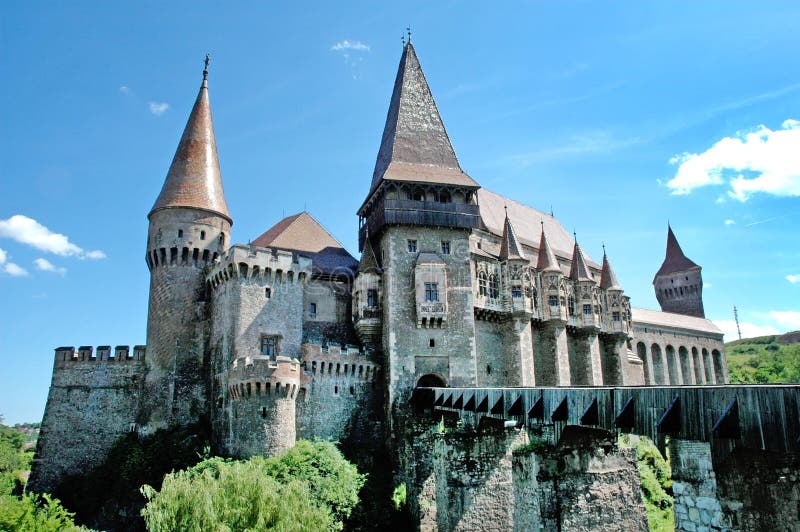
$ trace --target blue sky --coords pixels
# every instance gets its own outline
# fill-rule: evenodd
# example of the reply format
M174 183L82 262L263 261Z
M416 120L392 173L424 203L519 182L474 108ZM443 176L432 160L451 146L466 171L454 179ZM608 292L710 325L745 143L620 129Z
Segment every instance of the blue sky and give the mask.
M238 243L253 239L283 216L307 209L355 254L357 247L355 212L368 189L400 54L403 29L411 23L415 46L463 168L485 187L556 215L595 259L601 256L602 242L633 305L658 309L650 281L663 259L668 219L688 256L704 268L706 315L731 331L732 307L737 304L746 336L800 329L800 43L798 2L647 2L323 2L317 4L250 2L6 2L0 8L0 297L0 411L9 422L40 420L51 376L53 349L60 345L144 344L148 282L144 257L148 211L157 196L200 83L203 56L211 51L210 91L227 200L234 220L233 237Z

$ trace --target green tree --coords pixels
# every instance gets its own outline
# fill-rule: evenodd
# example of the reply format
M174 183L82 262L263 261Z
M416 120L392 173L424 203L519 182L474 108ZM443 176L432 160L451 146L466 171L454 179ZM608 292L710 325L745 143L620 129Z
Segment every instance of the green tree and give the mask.
M301 439L294 448L279 456L268 459L256 457L243 461L214 458L208 459L186 470L170 474L164 478L160 492L147 485L142 487L142 492L148 502L142 513L149 530L156 532L176 530L200 531L205 530L235 531L271 529L287 531L314 530L342 530L344 520L358 502L358 492L365 480L332 443L323 441L308 442Z

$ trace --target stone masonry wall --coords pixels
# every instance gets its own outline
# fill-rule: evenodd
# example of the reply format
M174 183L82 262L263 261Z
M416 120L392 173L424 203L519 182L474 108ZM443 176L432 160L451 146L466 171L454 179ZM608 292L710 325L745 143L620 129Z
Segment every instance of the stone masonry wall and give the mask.
M134 351L117 348L115 358L108 357L109 350L98 348L99 354L93 352L91 347L82 349L74 357L72 348L60 348L56 353L53 375L28 486L32 491L52 491L66 475L83 473L100 464L116 441L132 430L136 430L137 416L145 378L144 346L138 346Z
M676 530L696 531L723 530L728 528L722 512L718 498L716 478L713 468L710 446L707 442L673 439L669 443L669 448L672 470L675 522Z
M383 329L382 344L386 359L389 407L409 393L419 377L427 373L439 373L451 386L471 386L476 382L475 340L471 273L469 259L468 231L452 229L399 226L390 228L383 233L377 253L382 255L384 268ZM413 273L419 252L438 253L446 266L447 287L439 289L440 297L447 297L447 320L443 328L417 327L415 289ZM442 241L450 241L451 254L440 254ZM408 240L416 240L417 252L408 252ZM432 338L435 348L429 347Z
M503 332L501 324L482 320L475 320L475 325L477 381L477 385L484 387L503 386L509 380L505 364L505 356L503 342Z
M477 431L446 420L445 425L434 425L425 429L421 421L407 424L404 443L399 447L397 481L407 483L409 508L422 530L458 531L481 530L508 531L553 530L647 530L647 519L641 497L635 450L616 448L614 435L603 431L568 426L579 434L568 445L554 447L536 440L531 446L527 429L501 428Z

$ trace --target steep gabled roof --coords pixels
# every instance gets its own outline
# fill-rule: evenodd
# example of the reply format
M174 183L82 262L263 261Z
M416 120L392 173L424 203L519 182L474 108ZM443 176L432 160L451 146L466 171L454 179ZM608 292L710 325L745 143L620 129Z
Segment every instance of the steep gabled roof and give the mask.
M217 151L208 91L206 69L200 90L191 112L161 191L150 213L167 208L185 207L201 209L219 214L232 222L225 199Z
M365 243L360 262L358 268L360 272L366 272L370 271L375 272L380 272L381 268L379 262L369 238L367 236Z
M252 242L253 245L295 251L312 259L312 264L316 271L328 274L345 273L354 271L358 263L324 227L308 213L303 212L284 218Z
M574 247L573 255L569 278L575 281L592 281L593 278L586 265L585 259L579 245L576 240Z
M666 251L665 258L660 268L656 274L656 277L663 275L690 270L701 267L686 257L681 248L670 226L668 224L668 230Z
M382 180L428 182L479 188L478 184L461 169L413 46L409 41L404 47L397 74L370 189L370 193L376 189Z
M604 254L601 275L600 288L615 290L622 290L615 274L605 253Z
M519 259L526 259L525 255L516 235L514 228L507 214L506 215L499 257L500 260Z

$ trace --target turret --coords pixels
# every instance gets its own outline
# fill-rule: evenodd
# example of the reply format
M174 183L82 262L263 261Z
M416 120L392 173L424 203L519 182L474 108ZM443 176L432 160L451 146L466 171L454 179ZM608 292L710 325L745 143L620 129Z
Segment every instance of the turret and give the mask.
M574 318L574 324L585 327L599 327L599 301L597 297L596 284L586 264L586 260L576 239L574 247L573 255L569 277L572 282L573 293L569 305L570 318Z
M499 258L504 268L505 288L505 295L509 303L508 306L514 315L533 314L532 295L529 276L529 262L525 255L506 209L504 227Z
M355 327L360 341L371 346L380 342L382 319L382 304L383 298L381 282L382 278L382 270L368 236L367 238L354 282L352 302L352 315Z
M151 273L147 333L147 395L144 400L142 416L149 430L172 424L189 424L207 411L207 401L203 376L205 313L203 270L223 253L230 240L231 219L224 196L208 92L208 57L201 86L160 193L148 216L149 221L146 260Z
M702 296L703 283L702 282L701 267L686 257L681 248L670 226L668 226L666 253L664 261L655 276L653 282L657 299L663 311L698 317L705 317Z
M607 329L611 332L623 332L629 330L628 317L626 308L626 302L623 298L623 291L612 268L604 248L600 285L605 301L606 314L605 318L608 325Z
M559 320L566 321L566 295L563 284L563 273L560 268L554 253L550 246L542 225L541 237L538 252L538 258L536 268L540 273L541 277L543 306L547 310L543 311L543 319Z

